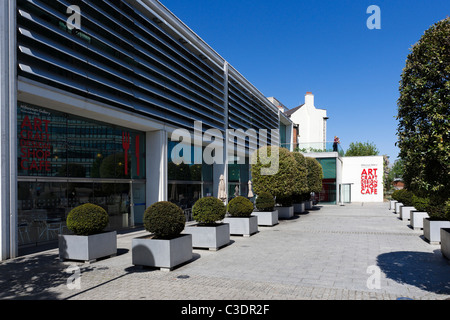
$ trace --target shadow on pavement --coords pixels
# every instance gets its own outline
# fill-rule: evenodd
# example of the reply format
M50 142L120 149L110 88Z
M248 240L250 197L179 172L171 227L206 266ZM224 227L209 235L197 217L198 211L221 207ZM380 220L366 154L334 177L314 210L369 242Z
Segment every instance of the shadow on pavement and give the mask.
M402 284L413 285L423 290L433 292L439 294L450 294L450 262L442 256L440 250L437 250L433 253L411 251L402 251L386 253L382 254L377 257L377 264L386 277Z
M19 258L0 264L0 300L9 299L49 300L58 298L57 294L51 291L51 289L67 283L68 278L74 274L68 272L68 266L60 262L58 255L44 253L39 255Z

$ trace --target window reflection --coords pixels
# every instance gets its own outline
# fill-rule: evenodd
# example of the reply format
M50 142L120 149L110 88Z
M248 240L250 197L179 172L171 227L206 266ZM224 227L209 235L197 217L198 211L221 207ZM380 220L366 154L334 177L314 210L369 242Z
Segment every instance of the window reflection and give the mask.
M116 230L142 223L142 218L145 205L145 133L67 114L20 102L18 106L18 227L19 245L34 244L57 240L58 234L68 232L66 224L67 214L75 207L85 203L93 203L102 207L108 212L110 220L106 230Z
M201 155L202 155L203 149L199 151L196 146L190 146L191 164L188 164L183 162L179 164L175 163L172 158L172 151L179 142L171 141L169 139L168 158L168 200L176 204L183 209L187 221L192 220L191 211L193 206L198 199L205 196L212 196L213 192L213 165L209 165L203 162ZM182 157L187 155L179 154L181 155L175 155Z

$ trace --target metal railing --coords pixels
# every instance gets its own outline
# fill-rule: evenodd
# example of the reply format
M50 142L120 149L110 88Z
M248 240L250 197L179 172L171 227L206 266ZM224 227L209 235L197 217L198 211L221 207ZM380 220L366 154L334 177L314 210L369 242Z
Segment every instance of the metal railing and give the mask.
M340 144L335 145L334 147L334 142L311 142L307 143L287 144L280 144L280 146L286 148L290 150L292 146L292 150L296 152L306 153L321 152L338 152L339 156L344 156L345 153Z

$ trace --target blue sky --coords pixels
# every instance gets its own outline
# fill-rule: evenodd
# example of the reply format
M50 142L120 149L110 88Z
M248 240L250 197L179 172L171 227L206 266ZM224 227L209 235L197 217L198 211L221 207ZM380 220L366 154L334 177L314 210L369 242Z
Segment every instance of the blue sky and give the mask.
M432 24L450 15L450 1L446 0L311 0L307 1L297 0L279 1L267 0L160 0L163 4L204 40L267 97L274 96L290 109L303 103L305 93L310 90L315 96L315 107L326 109L329 116L327 134L330 142L336 134L345 150L351 142L373 142L383 154L389 155L391 164L397 157L399 148L395 147L397 124L396 120L399 80L410 48ZM371 15L365 12L370 5L377 5L381 11L381 29L367 29L366 22Z

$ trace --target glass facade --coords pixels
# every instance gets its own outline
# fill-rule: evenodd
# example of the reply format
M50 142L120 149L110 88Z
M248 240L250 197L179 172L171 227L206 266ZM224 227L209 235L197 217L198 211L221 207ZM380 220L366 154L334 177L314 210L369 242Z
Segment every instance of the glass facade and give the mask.
M272 142L272 131L278 137L278 113L264 96L223 59L208 47L182 23L164 18L173 16L157 3L156 10L145 10L143 3L129 0L74 0L72 4L81 7L82 29L70 28L67 22L67 5L64 1L44 0L35 1L17 0L17 71L20 81L30 81L91 102L109 106L149 120L188 130L194 129L194 121L202 121L203 130L217 129L224 133L226 129L267 129L267 144ZM64 230L67 213L75 206L87 202L99 204L107 210L110 216L110 229L117 229L141 223L145 206L145 154L145 133L45 108L19 102L17 156L19 197L18 201L19 245L32 244L56 239L56 235ZM168 174L168 200L182 206L189 220L190 209L199 197L213 195L213 166L200 162L188 165L176 165L169 157ZM249 164L229 166L229 195L233 198L237 187L240 195L248 193ZM70 108L60 106L63 111L77 113ZM248 138L243 147L250 147ZM25 92L33 97L37 92ZM173 147L169 141L169 150Z
M248 197L249 186L248 184L250 172L250 166L248 163L248 158L246 158L246 164L232 163L228 164L228 199L230 200L237 196L241 196Z
M213 195L213 165L206 164L203 160L203 149L199 150L194 146L190 146L191 165L183 162L179 164L177 160L172 158L174 147L180 142L168 140L168 201L175 203L183 209L188 221L192 219L191 213L193 204L201 197ZM179 154L174 157L182 157L187 155Z
M137 131L91 120L77 116L19 102L18 107L18 205L19 245L33 244L57 239L57 234L66 231L66 216L72 208L85 203L92 203L102 206L109 214L110 222L107 228L116 230L142 223L142 218L145 207L145 134Z
M317 158L316 160L321 164L323 171L322 190L316 199L317 200L322 203L332 204L336 204L336 171L336 158Z

